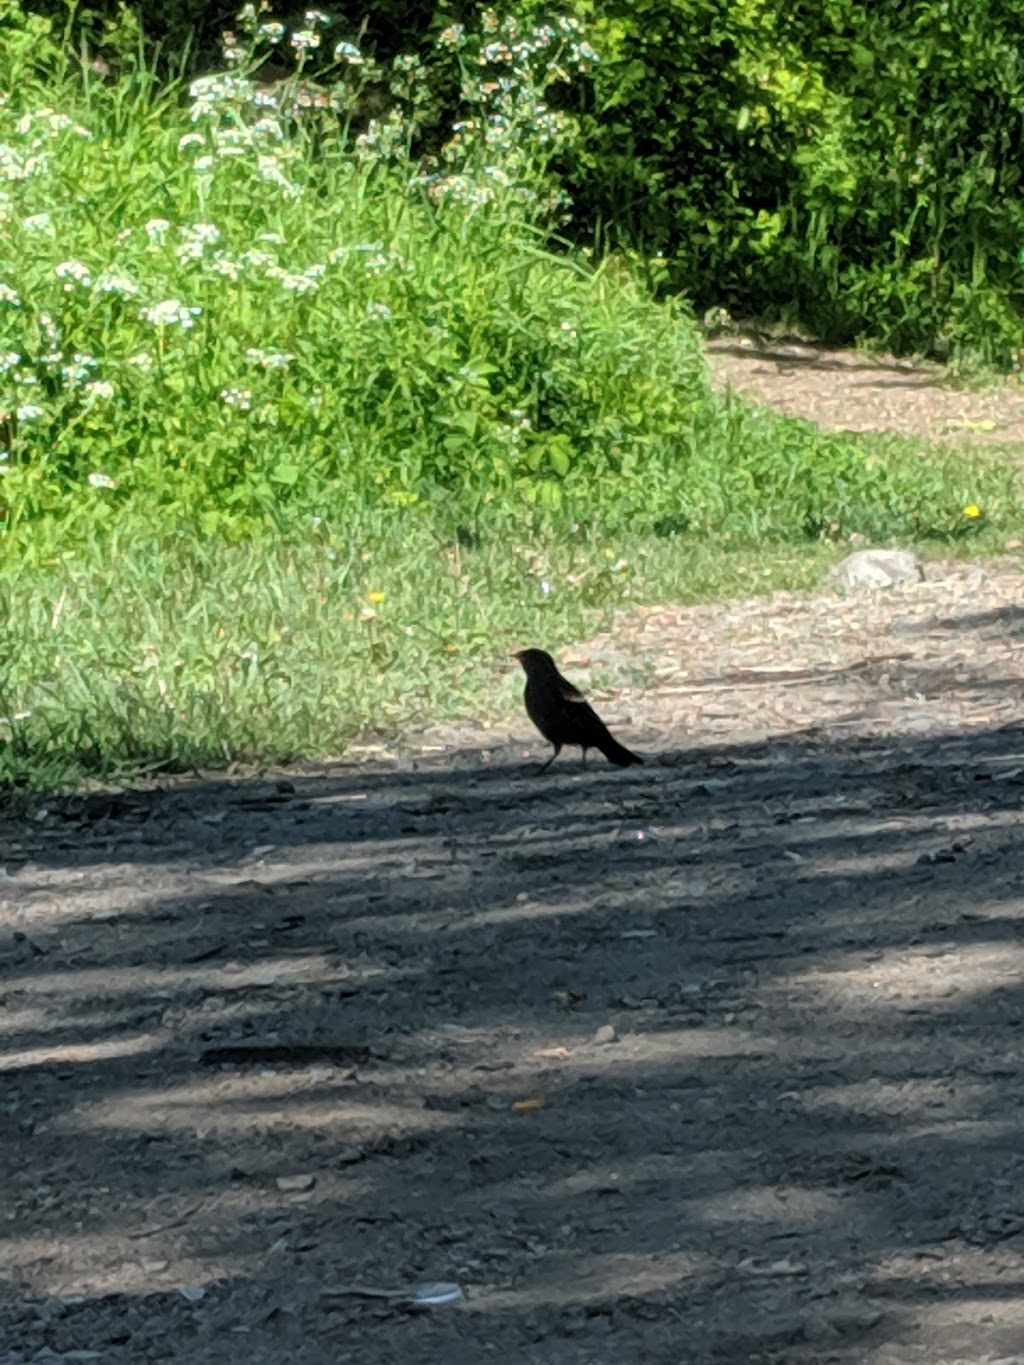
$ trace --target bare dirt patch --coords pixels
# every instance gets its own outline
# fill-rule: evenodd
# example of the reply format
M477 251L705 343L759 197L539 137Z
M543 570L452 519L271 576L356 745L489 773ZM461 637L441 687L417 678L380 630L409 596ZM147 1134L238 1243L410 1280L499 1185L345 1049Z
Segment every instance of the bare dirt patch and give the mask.
M2 829L0 972L4 1233L0 1361L385 1363L870 1362L1024 1361L1024 1068L1024 702L1020 563L1009 561L929 567L929 580L868 600L782 594L765 602L645 613L560 662L651 764L624 772L563 758L541 779L532 774L544 749L518 710L519 670L503 686L509 724L444 731L328 769L55 801L43 819ZM463 1301L416 1310L400 1297L408 1285L457 1282Z
M708 363L717 382L788 415L807 419L827 428L859 432L882 431L958 444L1024 444L1024 390L1013 380L980 388L955 388L946 382L942 367L922 361L907 361L797 341L764 342L749 336L713 339L707 346Z

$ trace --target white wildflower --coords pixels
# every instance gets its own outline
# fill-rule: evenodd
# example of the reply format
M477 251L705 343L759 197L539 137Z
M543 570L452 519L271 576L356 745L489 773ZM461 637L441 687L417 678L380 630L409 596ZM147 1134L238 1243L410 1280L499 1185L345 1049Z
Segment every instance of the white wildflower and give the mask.
M374 301L368 303L366 307L366 313L368 318L375 321L391 322L393 318L392 310L384 303Z
M127 277L104 271L96 279L95 288L101 292L108 293L113 293L125 298L134 297L140 293L140 288L136 283Z
M252 125L251 132L255 135L270 137L277 141L283 141L285 133L278 119L265 114Z
M294 198L300 193L300 187L289 180L283 172L277 159L271 156L261 155L257 157L257 168L261 177L265 181L275 184L284 190L287 196Z
M212 268L219 274L234 282L238 280L242 273L242 265L222 252L218 252L212 262Z
M217 243L222 235L214 224L201 223L190 226L183 226L180 231L181 239L175 253L180 260L201 259L207 246Z
M0 282L0 303L8 303L16 307L21 306L21 300L19 295L15 290L5 283Z
M73 288L73 281L88 287L92 282L91 272L87 266L75 260L68 260L58 264L55 268L55 273L58 278L66 281L64 289L69 290Z
M203 118L219 117L223 106L231 107L250 102L255 90L255 83L248 78L230 73L205 75L192 82L189 91L193 101L190 111L190 119L194 123Z
M25 404L17 408L16 413L17 421L22 422L30 421L43 416L43 409L37 405L31 404Z
M336 61L345 60L349 66L363 65L365 60L358 48L349 42L339 42L335 47L333 56Z
M6 374L17 365L21 362L21 357L19 353L11 351L0 352L0 374Z
M98 366L98 359L87 354L76 352L68 364L61 366L61 374L66 383L70 386L76 385L87 378L90 371Z
M246 48L239 43L236 35L230 32L224 32L222 36L222 51L225 61L229 63L240 63L246 58L247 54Z
M148 221L145 226L145 230L150 240L151 244L162 244L166 234L169 230L171 226L170 222L163 218L155 218Z
M266 273L268 277L278 280L282 287L291 292L302 294L315 291L319 287L318 280L325 273L326 265L316 264L297 272L290 272L276 266L268 267Z
M192 132L182 136L179 140L178 145L178 150L182 151L191 146L201 146L205 145L205 137L201 134L197 132Z
M139 352L128 358L126 363L130 364L144 371L151 369L154 363L153 357L148 352Z
M513 59L512 52L505 43L499 41L488 45L483 50L479 59L480 64L495 64L499 62L511 63Z
M314 29L319 26L328 27L331 22L331 17L322 11L314 9L310 9L305 12L304 19L304 23L310 28Z
M91 402L114 397L114 387L110 382L101 380L88 383L84 388L84 393L87 399Z
M290 45L298 51L303 52L318 48L321 43L321 35L314 30L310 29L292 31Z
M225 388L220 391L220 398L228 405L247 412L251 407L251 391L238 388Z
M280 42L285 35L286 29L285 24L275 21L269 21L260 25L258 31L260 35L266 38L273 43Z
M102 489L116 489L118 484L107 474L100 472L92 472L87 477L87 481L91 487Z
M24 181L49 170L49 160L45 152L34 150L25 152L8 144L0 144L0 179L11 182Z
M52 224L52 219L50 213L45 212L34 215L30 215L22 219L21 225L24 230L29 231L50 231Z
M92 132L83 126L74 122L71 118L66 115L58 113L51 113L47 121L48 129L52 137L63 131L69 131L82 138L88 140L92 140Z
M241 148L247 148L251 143L251 138L247 129L236 125L216 129L213 133L213 139L218 148L229 146Z
M143 319L158 326L178 325L186 330L194 326L194 321L202 312L201 307L187 306L175 298L141 309L139 316Z
M193 169L199 172L205 172L212 168L214 164L214 157L210 155L205 155L196 159L193 163Z
M267 370L284 368L296 357L287 353L273 351L269 352L259 348L249 348L245 354L246 360Z
M16 123L15 128L18 135L25 136L31 132L34 124L41 127L53 138L63 131L71 131L86 139L91 139L92 133L63 113L57 113L47 107L26 114Z
M259 234L258 239L260 241L275 245L282 245L286 244L286 238L283 234L276 232L267 232Z

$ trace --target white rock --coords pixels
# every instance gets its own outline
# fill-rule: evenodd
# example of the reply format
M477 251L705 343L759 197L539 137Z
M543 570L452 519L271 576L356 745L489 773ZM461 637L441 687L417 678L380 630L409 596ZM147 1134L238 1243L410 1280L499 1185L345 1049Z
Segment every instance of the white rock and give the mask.
M866 592L889 588L898 583L923 581L925 577L924 568L920 560L912 552L896 549L869 549L854 552L833 568L828 577L833 586L847 592Z

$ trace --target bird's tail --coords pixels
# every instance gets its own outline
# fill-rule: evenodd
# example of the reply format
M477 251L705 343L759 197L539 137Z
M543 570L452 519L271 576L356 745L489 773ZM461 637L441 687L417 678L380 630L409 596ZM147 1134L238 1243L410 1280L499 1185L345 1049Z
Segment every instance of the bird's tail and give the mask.
M644 763L643 759L620 744L610 733L607 732L599 746L600 750L611 763L623 767Z

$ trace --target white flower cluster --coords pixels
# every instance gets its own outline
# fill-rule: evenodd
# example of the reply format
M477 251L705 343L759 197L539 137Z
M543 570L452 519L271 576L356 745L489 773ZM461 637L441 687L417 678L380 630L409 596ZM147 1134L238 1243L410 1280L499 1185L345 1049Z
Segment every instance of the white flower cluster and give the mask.
M144 320L162 328L177 325L186 330L194 326L195 318L201 315L203 309L193 306L186 306L177 299L170 299L141 309L139 315Z

